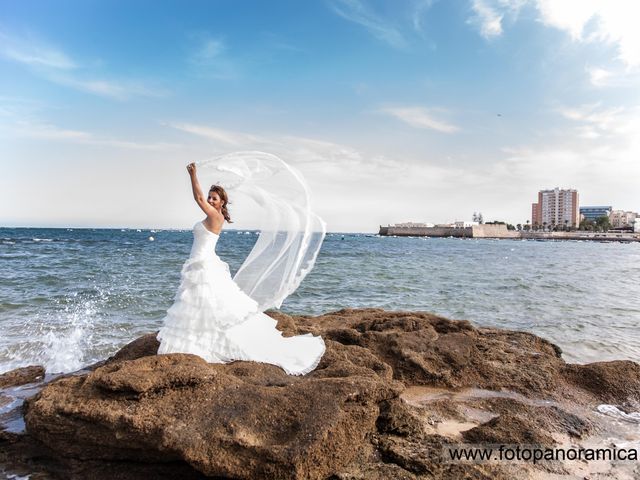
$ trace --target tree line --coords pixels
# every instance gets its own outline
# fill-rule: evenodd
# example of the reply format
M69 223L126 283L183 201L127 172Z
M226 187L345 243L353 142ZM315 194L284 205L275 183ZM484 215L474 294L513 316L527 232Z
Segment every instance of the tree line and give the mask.
M568 219L561 224L556 224L555 220L550 223L544 222L541 224L531 224L529 220L527 220L526 224L517 224L515 228L519 231L549 232L554 231L580 231L607 232L611 227L609 216L603 215L594 220L586 219L582 220L577 228L571 225Z

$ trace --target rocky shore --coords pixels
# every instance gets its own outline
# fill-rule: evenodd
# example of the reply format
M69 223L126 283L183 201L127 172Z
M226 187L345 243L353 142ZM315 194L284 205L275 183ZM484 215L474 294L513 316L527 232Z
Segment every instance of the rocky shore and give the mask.
M27 367L0 376L0 471L40 478L88 479L198 478L271 479L389 479L640 478L639 462L583 461L549 462L450 462L445 455L449 444L534 445L547 448L577 446L608 448L621 444L640 446L640 425L628 422L640 408L640 365L627 360L583 365L565 363L557 346L530 333L475 327L467 321L451 320L423 312L392 312L379 309L345 309L315 317L269 312L285 335L310 333L322 335L328 348L316 370L302 377L288 376L277 366L248 362L209 364L197 356L186 354L157 355L158 344L153 333L134 340L108 359L71 374L47 377L41 367ZM597 411L604 404L622 416L615 418Z

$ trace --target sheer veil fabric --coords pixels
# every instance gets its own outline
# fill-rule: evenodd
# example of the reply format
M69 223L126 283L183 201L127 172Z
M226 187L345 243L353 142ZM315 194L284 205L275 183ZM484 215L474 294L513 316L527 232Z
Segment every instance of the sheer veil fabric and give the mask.
M193 353L212 363L224 363L236 360L256 361L278 365L291 375L303 375L316 368L325 351L324 339L310 333L285 338L276 327L277 321L262 312L267 309L280 307L285 298L293 292L312 269L326 233L326 223L311 210L309 190L301 174L276 156L260 152L238 152L197 163L199 179L215 178L226 190L233 204L246 206L245 202L253 202L252 207L260 220L260 233L253 248L232 279L228 265L217 256L215 248L220 236L208 230L200 221L193 228L194 240L190 256L182 267L180 285L173 304L168 310L157 337L160 342L158 353Z
M258 302L261 312L270 308L279 308L286 297L296 290L304 278L312 269L326 233L326 223L310 209L310 190L301 174L277 156L262 152L249 151L233 153L197 163L199 175L218 179L235 203L247 197L254 201L260 213L259 237L254 247L233 278L236 283L245 293Z

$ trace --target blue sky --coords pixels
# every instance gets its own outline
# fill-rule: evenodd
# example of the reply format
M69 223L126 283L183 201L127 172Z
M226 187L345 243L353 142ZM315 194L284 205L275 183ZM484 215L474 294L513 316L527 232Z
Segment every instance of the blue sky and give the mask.
M523 0L395 1L352 0L282 1L189 1L185 2L115 1L0 1L0 226L90 226L186 228L201 216L190 196L185 164L235 150L261 150L277 154L300 169L312 188L315 209L327 222L330 231L376 232L379 225L400 222L469 220L474 211L482 211L486 219L526 222L539 188L578 188L582 204L607 204L623 210L639 210L640 148L636 133L640 127L640 38L633 23L639 9L628 2ZM254 220L249 213L235 219L238 228L251 228Z

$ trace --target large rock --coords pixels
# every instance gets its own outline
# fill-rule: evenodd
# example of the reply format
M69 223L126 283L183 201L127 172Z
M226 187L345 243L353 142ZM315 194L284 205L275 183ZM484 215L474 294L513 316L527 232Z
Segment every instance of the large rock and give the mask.
M240 478L323 478L348 464L361 449L378 418L380 402L397 396L402 390L402 385L393 381L391 369L364 348L327 341L327 351L316 371L302 378L289 376L276 366L247 362L235 362L230 365L209 364L195 355L183 354L145 356L132 360L115 360L82 377L68 377L52 383L29 403L25 417L27 428L33 436L65 456L78 458L129 461L162 462L182 460L207 475Z
M487 328L474 328L469 321L454 321L424 312L391 312L380 309L344 309L317 317L302 317L298 324L305 326L307 330L342 343L361 346L369 350L393 368L395 378L408 385L425 385L455 388L470 386L495 390L506 389L532 394L553 394L560 379L558 373L565 364L561 357L560 348L543 339L529 333Z
M480 465L443 462L443 452L450 443L532 443L551 446L567 438L578 443L599 429L599 418L589 413L602 400L630 406L640 398L639 366L632 362L608 362L586 365L568 365L562 360L560 348L532 334L471 326L468 321L455 321L422 312L390 312L379 309L346 309L315 317L269 312L286 336L310 332L324 336L328 348L316 370L302 377L290 376L276 366L251 362L209 364L197 356L186 354L157 355L158 342L152 333L130 343L113 356L82 371L53 380L25 404L25 422L32 451L41 451L39 459L56 457L48 471L62 478L198 478L202 476L232 478L332 479L437 478L519 478L531 470L548 468L540 465ZM19 455L19 441L12 450Z

